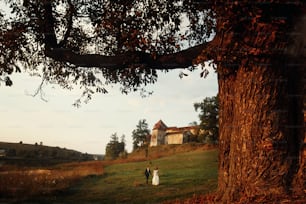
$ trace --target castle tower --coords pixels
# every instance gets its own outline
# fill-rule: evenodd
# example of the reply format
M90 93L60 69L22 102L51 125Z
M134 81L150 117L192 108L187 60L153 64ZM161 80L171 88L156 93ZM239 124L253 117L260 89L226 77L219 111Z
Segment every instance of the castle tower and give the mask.
M165 143L165 138L167 127L163 121L161 120L159 120L154 126L152 132L151 140L150 142L150 146L157 146Z

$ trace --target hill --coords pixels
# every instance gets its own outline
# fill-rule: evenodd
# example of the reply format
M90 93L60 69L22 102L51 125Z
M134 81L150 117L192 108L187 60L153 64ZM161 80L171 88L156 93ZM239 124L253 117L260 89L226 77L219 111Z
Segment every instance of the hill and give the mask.
M0 164L9 164L21 166L45 166L76 161L83 161L94 160L94 155L86 154L77 151L64 148L47 146L36 144L35 145L19 143L14 143L0 142Z
M162 145L150 147L146 148L147 147L140 148L128 154L128 159L137 161L155 159L162 157L169 156L180 153L195 151L198 151L215 149L218 147L215 145L199 143L186 143L184 144L180 144Z

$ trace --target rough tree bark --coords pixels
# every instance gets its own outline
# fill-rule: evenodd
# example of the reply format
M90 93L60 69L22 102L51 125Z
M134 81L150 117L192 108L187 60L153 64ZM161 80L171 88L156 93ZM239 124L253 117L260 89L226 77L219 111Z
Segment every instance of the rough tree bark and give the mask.
M229 30L223 37L222 46L226 47L226 43L239 40L244 41L243 43L238 42L237 47L246 42L250 45L257 45L249 49L262 45L266 45L289 50L280 55L274 52L254 50L253 55L241 60L239 64L230 64L237 69L229 69L225 63L218 67L219 99L220 109L219 128L219 169L217 202L230 203L241 201L241 198L247 198L249 202L256 199L298 194L305 197L305 124L303 116L304 81L305 63L305 54L292 53L291 44L284 46L284 42L268 36L259 36L264 32L268 33L278 32L278 27L272 27L267 23L259 23L247 32L254 33L253 37L248 35L240 39L234 38L234 31ZM302 33L296 25L290 32ZM285 38L289 36L287 32L280 37ZM223 60L224 55L218 57Z
M294 86L294 81L299 79L297 70L293 79L286 68L281 68L285 62L272 63L272 65L270 60L263 60L263 65L253 66L251 68L241 67L233 76L219 77L219 89L220 105L220 135L219 180L219 192L222 193L222 201L227 202L238 201L242 197L248 197L265 196L277 194L289 194L293 187L292 183L293 179L300 166L299 163L302 128L301 120L295 120L302 115L302 105L295 99L301 96L301 93L296 93L297 87ZM291 69L289 72L295 72Z

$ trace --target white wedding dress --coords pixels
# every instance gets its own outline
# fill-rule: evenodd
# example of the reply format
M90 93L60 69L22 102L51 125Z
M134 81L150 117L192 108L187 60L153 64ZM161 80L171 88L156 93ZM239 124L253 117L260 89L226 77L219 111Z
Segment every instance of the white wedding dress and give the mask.
M152 181L152 185L159 185L159 179L158 170L153 170L153 176Z

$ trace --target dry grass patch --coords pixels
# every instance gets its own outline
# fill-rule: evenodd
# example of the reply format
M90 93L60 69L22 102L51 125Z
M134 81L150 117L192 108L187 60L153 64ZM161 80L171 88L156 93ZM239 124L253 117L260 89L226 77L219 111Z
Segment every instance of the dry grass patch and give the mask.
M26 199L33 196L38 195L43 195L50 194L56 191L64 189L68 187L73 183L85 177L92 175L102 175L104 172L103 166L101 162L79 162L74 163L59 165L48 168L35 168L37 169L30 168L18 169L11 167L12 170L7 169L9 168L4 166L0 172L0 179L1 183L0 188L0 196L2 201L9 200L15 200Z

